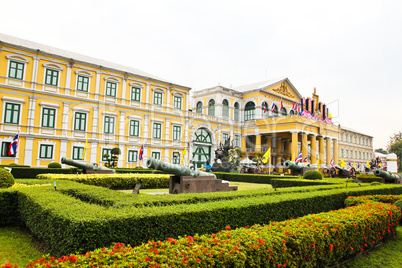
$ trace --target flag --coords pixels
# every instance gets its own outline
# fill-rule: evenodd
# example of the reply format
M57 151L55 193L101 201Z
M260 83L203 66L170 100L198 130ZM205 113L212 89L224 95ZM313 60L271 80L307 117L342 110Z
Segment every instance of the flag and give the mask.
M295 161L296 162L301 162L303 158L302 157L302 151L297 157Z
M306 156L303 160L303 162L307 162L308 158L308 156Z
M292 110L296 111L297 106L295 102L293 102Z
M139 160L142 161L143 159L143 144L140 150L139 156Z
M10 145L9 146L9 150L8 155L13 155L17 153L17 149L19 144L19 132L18 132L13 139Z
M318 171L320 168L320 161L318 157L317 163Z
M271 108L272 112L274 112L276 107L274 103L273 103Z
M182 155L182 159L181 164L185 163L184 162L184 160L187 150L187 145L184 149L184 151Z
M263 154L262 161L265 165L266 164L270 158L270 147L264 155Z
M346 164L344 160L342 159L344 158L341 158L340 165L342 167L344 167Z
M281 107L280 109L282 112L283 108L283 103L281 99Z
M330 165L333 166L334 166L334 160L335 159L331 158Z
M353 162L353 163L353 168L357 169L356 168L355 162Z
M88 137L87 135L86 141L84 147L82 158L84 161L85 157L86 151L88 141Z
M265 114L267 109L266 104L267 106L266 102L263 102L263 106L264 112Z
M370 167L370 163L368 159L366 165L369 169Z
M349 159L348 162L348 166L351 167L352 167L352 165Z
M379 169L381 166L381 162L379 162L378 165Z

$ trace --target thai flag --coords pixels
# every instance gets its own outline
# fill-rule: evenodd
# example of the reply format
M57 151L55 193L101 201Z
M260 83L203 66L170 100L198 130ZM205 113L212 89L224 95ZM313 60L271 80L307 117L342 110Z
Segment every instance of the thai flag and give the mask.
M353 167L349 159L348 161L348 165L349 167Z
M297 157L295 161L296 162L301 162L303 158L302 157L302 153L300 153Z
M283 110L283 102L281 100L281 106L280 110Z
M17 133L14 138L9 147L9 150L8 155L13 155L17 153L17 149L19 142L19 133Z
M139 160L142 161L143 159L143 144L140 150L139 156Z
M307 155L303 160L303 162L307 162L308 158Z
M331 158L330 165L333 166L334 166L334 160L335 159Z
M276 107L274 103L273 103L271 108L272 112L274 112Z
M266 102L263 102L263 105L264 113L266 113L267 107L265 106L267 106Z
M297 107L296 103L294 101L293 103L292 110L295 111L296 111Z

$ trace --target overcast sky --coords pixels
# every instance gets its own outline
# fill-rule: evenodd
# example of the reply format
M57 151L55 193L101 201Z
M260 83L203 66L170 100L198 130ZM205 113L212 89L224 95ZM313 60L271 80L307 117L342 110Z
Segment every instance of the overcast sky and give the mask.
M176 0L86 1L0 0L0 32L63 49L137 68L181 85L197 90L218 85L232 87L286 76L304 97L309 97L316 86L320 100L328 104L336 123L374 137L374 148L385 148L392 134L402 130L402 1L352 1L299 1L252 1L220 0L204 1Z

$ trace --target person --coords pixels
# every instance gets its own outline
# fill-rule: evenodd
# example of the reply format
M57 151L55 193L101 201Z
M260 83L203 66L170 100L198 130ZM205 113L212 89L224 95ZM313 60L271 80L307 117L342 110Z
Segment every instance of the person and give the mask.
M212 167L209 162L208 159L204 165L204 168L206 172L210 172L211 171L211 167Z

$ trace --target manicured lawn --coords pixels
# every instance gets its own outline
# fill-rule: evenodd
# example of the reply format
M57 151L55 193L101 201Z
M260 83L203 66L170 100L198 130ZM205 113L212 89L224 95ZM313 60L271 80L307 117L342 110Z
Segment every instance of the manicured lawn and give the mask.
M0 266L6 263L16 264L20 267L24 267L29 263L47 254L47 250L46 246L41 243L33 238L29 231L24 228L20 227L0 227Z

